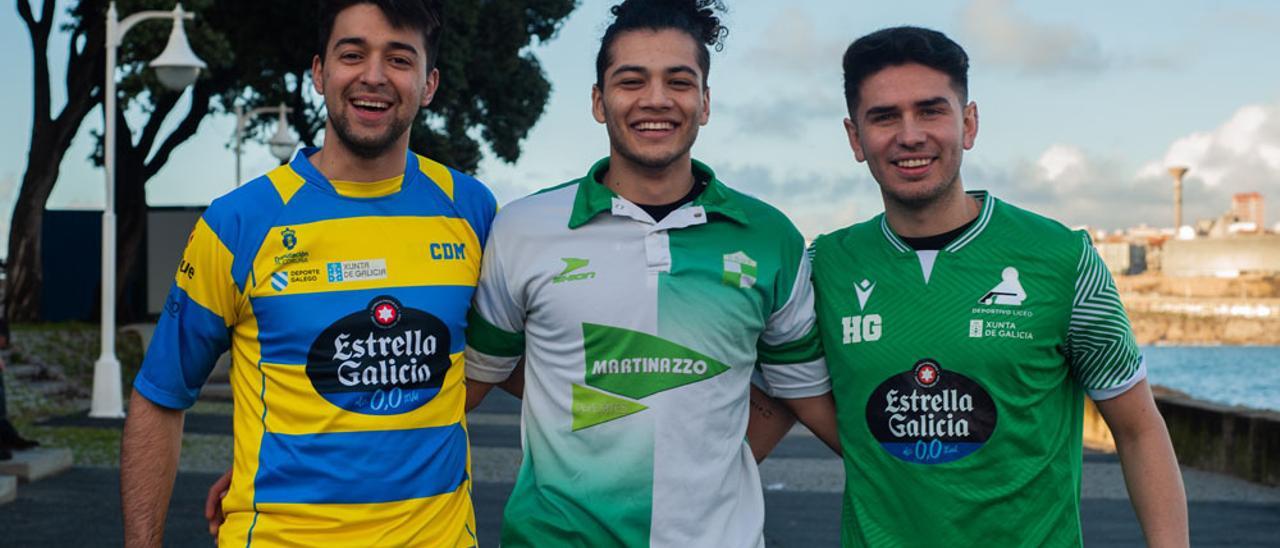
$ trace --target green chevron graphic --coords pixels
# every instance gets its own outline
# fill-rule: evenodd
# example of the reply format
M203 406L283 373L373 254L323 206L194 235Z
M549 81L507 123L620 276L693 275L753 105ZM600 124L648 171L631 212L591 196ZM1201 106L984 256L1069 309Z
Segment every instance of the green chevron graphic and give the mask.
M579 385L575 384L572 387L572 430L576 431L594 426L645 410L647 406Z
M709 379L729 370L728 366L704 354L647 333L597 324L583 323L585 353L586 385L637 400L659 392Z

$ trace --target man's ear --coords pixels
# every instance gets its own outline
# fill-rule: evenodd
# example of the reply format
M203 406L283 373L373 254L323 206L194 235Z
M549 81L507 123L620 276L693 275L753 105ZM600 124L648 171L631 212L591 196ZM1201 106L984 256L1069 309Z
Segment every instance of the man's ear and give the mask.
M605 123L606 119L605 115L605 111L603 103L603 96L602 91L599 86L593 84L591 93L592 111L593 116L598 123Z
M856 124L849 118L845 118L843 121L844 126L849 142L851 148L854 153L855 159L859 162L865 162L865 157L862 146L860 141Z
M963 145L965 150L971 150L975 144L979 123L979 117L976 103L971 101L965 106L963 114Z
M431 103L438 88L440 79L440 74L438 68L433 68L428 74L426 80L425 87L422 99L420 103L420 108L426 108Z
M323 71L323 61L319 55L315 55L313 58L311 70L312 74L313 87L318 94L323 95L323 82L324 78Z

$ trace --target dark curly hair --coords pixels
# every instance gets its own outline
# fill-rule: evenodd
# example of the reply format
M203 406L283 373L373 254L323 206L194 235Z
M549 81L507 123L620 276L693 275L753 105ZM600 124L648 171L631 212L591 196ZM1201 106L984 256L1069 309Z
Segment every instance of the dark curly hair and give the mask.
M619 35L628 31L641 30L657 31L667 29L679 30L691 36L697 45L697 61L705 82L710 66L709 46L721 52L723 43L729 32L715 13L727 11L722 0L626 0L610 9L615 21L605 30L596 59L597 87L603 87L604 72L612 62L611 47Z
M433 69L438 58L440 37L443 24L443 2L439 0L320 0L321 22L317 54L323 61L337 15L349 7L360 4L370 4L379 8L393 28L398 29L408 28L421 32L426 50L426 67L428 72Z
M884 68L915 63L946 73L962 105L967 104L967 73L969 66L969 57L961 46L940 32L924 28L909 26L900 26L880 30L859 38L848 47L843 58L844 82L844 92L851 119L856 121L860 87L864 81Z

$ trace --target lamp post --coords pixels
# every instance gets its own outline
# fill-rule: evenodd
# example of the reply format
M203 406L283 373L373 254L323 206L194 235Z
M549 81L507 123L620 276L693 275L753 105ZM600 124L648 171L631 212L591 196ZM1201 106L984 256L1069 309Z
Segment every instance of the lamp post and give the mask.
M107 10L106 31L106 63L104 105L105 128L104 135L105 200L102 222L101 353L94 366L94 383L89 416L97 418L119 418L124 417L120 365L114 350L115 328L116 227L114 195L115 173L116 89L115 74L117 62L117 51L125 34L134 26L143 21L154 19L171 19L173 26L165 50L149 64L156 69L158 79L169 89L181 90L194 82L201 68L207 66L192 51L186 37L183 24L183 19L193 19L194 15L184 11L180 3L171 11L152 10L139 12L120 20L113 1Z
M249 120L263 114L278 113L278 124L276 132L268 141L271 154L283 163L288 161L297 145L297 141L291 136L287 128L286 114L293 111L282 103L276 107L261 107L255 108L246 113L240 105L235 106L235 112L237 119L234 148L235 154L235 183L237 187L242 183L241 162L242 146L246 127Z

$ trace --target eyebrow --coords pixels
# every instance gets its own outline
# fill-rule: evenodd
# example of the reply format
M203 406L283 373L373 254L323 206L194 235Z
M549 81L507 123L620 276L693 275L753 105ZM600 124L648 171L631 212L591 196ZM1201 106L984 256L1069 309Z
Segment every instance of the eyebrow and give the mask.
M638 65L621 65L611 72L610 76L616 76L623 73L635 73L648 74L650 71L645 67ZM693 67L686 65L677 65L666 69L664 73L668 75L686 73L691 76L697 77L699 74Z
M362 47L367 47L369 42L365 39L360 37L345 37L337 40L334 45L335 49L344 45L352 45ZM389 41L386 48L390 50L405 51L416 56L419 52L417 48L411 44L397 41Z
M948 104L948 100L945 97L940 96L913 102L912 106L916 108L924 108L935 107ZM867 109L864 113L864 117L894 113L900 110L897 106L875 106Z

